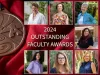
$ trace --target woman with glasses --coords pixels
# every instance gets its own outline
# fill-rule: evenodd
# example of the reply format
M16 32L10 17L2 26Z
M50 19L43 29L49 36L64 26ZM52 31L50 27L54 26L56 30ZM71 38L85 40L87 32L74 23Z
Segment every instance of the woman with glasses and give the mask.
M62 74L66 74L71 73L69 65L68 59L65 53L59 52L56 54L55 63L54 61L54 66L55 67L51 68L50 73L55 73Z

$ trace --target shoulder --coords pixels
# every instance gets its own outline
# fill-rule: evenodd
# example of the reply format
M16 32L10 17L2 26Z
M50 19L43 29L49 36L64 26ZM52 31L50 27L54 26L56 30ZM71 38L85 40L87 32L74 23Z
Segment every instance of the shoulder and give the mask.
M94 38L91 36L87 39L91 39L90 40Z
M51 68L50 73L56 73L56 68Z
M43 17L45 16L43 14L39 12L39 15Z
M57 13L53 15L53 18L57 16Z
M33 14L31 13L29 16L29 18L32 18Z
M62 13L66 16L69 16L65 13Z
M79 16L83 13L79 13L78 16Z
M85 62L81 62L80 65L83 65L84 63Z
M95 63L91 62L91 67L94 68L95 67Z
M83 38L83 36L80 36L80 40L84 39Z
M89 13L86 13L87 16L93 16Z
M30 64L34 64L35 62L36 61L31 61Z
M43 67L42 63L41 65L40 63L41 67Z
M91 63L90 61L91 65L95 65L94 62L91 61Z
M33 13L31 13L30 16L33 16Z
M53 69L53 71L57 69L55 68L51 68L52 71Z
M29 67L30 66L34 65L34 61L32 61L29 63Z
M69 16L65 13L63 13L65 17L67 17Z

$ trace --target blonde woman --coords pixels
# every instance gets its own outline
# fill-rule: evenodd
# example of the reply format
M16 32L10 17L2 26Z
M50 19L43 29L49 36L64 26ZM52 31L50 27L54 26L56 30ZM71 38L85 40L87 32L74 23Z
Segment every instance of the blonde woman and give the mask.
M94 63L92 62L90 53L88 52L86 52L83 56L83 62L81 64L79 71L79 73L91 73L95 74L96 72L96 67Z
M68 59L66 55L67 54L61 53L63 52L58 52L55 59L54 66L55 67L51 68L50 73L57 73L62 74L71 73L69 65Z

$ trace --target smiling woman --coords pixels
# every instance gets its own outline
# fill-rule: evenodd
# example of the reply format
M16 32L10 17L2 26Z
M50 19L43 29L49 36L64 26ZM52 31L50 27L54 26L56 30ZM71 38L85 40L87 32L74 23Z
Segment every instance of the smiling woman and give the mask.
M41 59L41 56L39 52L36 52L34 55L33 59L32 60L26 69L29 74L39 74L43 73L43 67Z
M72 25L72 21L73 23L72 18L73 20L72 15L72 10L73 10L72 6L72 2L67 1L65 2L66 1L62 2L64 1L59 2L61 1L57 2L52 2L51 0L50 5L50 24L55 25Z
M64 5L61 3L60 3L56 5L56 10L57 8L58 13L54 14L53 17L53 23L51 24L58 25L68 25L69 24L69 20L68 15L63 12L64 8Z
M48 12L47 9L48 2L46 1L25 1L24 4L24 24L33 25L47 25L47 19L48 21L47 17L48 19L47 12Z
M76 50L75 53L75 73L78 74L94 74L98 73L98 51L92 50Z
M51 67L50 73L54 73L63 74L67 74L71 73L71 70L69 64L68 58L66 54L62 52L58 52L56 55L54 65L52 69Z
M75 5L75 15L76 19L75 17L76 25L97 25L98 23L98 16L95 14L98 14L98 2L91 2L85 1L87 2L76 2Z
M77 44L79 47L79 48L84 49L93 49L93 43L94 45L92 34L91 36L91 32L89 28L85 28L82 30L82 34Z
M96 67L95 65L91 60L91 58L90 53L88 53L86 52L83 57L83 62L81 64L79 71L79 73L94 73L95 75L96 71Z
M46 20L44 15L38 11L39 6L38 5L37 3L32 3L32 13L29 17L28 22L28 24L46 24Z

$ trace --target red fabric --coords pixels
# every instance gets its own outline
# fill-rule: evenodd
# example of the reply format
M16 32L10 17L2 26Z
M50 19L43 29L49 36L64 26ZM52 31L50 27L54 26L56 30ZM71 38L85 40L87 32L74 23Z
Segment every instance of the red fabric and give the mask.
M0 75L23 75L23 71L24 71L23 67L22 67L24 63L24 58L23 60L24 55L23 52L24 54L23 50L25 49L21 48L23 49L20 49L14 53L10 55L4 56L0 58ZM23 14L24 8L23 10L24 2L20 0L0 0L0 4L1 2L7 10L18 17L19 17L19 20L20 18L23 22L23 17L24 19ZM24 47L26 46L21 46Z
M33 50L37 50L35 49L40 50L49 50L47 49L52 50L59 50L63 49L66 50L70 49L68 50L73 50L73 48L69 48L61 47L57 46L59 47L38 47L40 48L36 47L27 47L27 42L30 41L34 42L35 41L39 42L43 41L45 40L43 40L33 40L29 39L31 34L40 34L38 33L45 34L50 34L52 33L45 33L43 32L44 28L44 26L25 26L26 32L25 39L23 44L21 48L14 53L10 54L11 55L4 56L0 58L0 75L23 75L24 71L24 50L30 50L28 49ZM0 1L8 10L9 11L13 14L20 18L23 22L24 18L24 12L23 14L24 8L23 9L24 4L23 6L24 2L21 0L0 0ZM52 34L56 34L69 34L70 38L70 40L57 40L58 41L60 42L67 41L65 42L70 41L75 41L73 40L74 36L74 26L57 26L57 29L60 29L55 33ZM50 41L48 42L54 41L56 40L54 40L46 40L45 41ZM100 47L99 48L100 50ZM100 56L99 57L100 59Z

